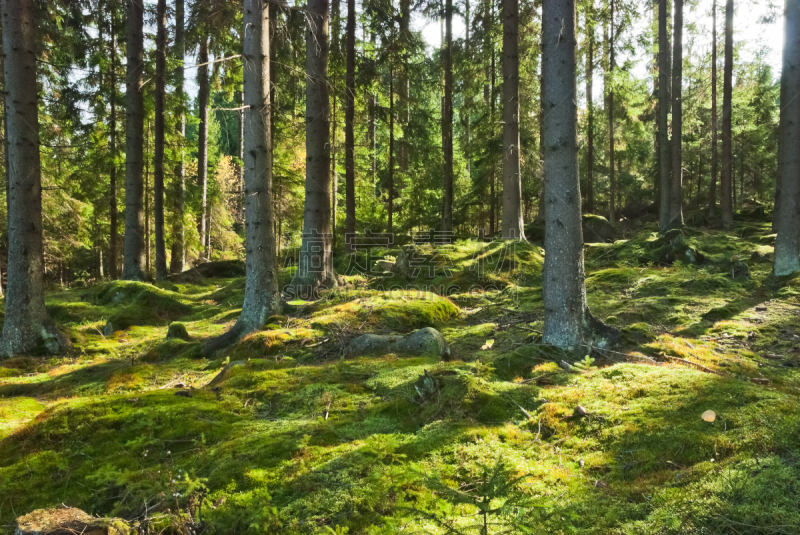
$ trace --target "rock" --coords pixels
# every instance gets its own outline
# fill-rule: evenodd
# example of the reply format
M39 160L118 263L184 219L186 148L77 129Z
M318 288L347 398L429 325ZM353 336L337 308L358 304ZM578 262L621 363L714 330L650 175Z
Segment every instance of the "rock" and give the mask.
M73 535L79 533L83 535L130 535L136 533L123 520L116 518L96 518L79 509L78 508L39 509L17 519L17 528L14 535Z
M417 330L406 336L367 334L362 335L351 341L348 347L348 354L356 356L363 355L381 351L414 354L412 355L431 354L443 357L449 357L450 349L444 337L435 328L428 327Z
M105 336L111 336L116 330L111 322L109 321L104 327L102 333Z
M731 272L732 270L732 276L734 279L739 278L750 278L750 271L747 263L742 260L737 260L732 263Z
M402 353L419 354L431 354L439 356L445 356L449 355L449 348L446 341L439 331L430 327L426 327L416 331L400 340L395 345L395 350Z
M615 241L617 233L613 225L605 218L601 216L586 213L583 217L582 227L583 231L584 243L603 243Z
M691 264L701 264L705 262L706 258L704 254L687 243L683 232L679 229L672 229L656 240L649 246L653 251L646 257L650 261L654 261L663 265L672 265L674 262L679 261Z
M768 254L759 252L754 250L750 257L750 261L754 263L770 263L771 261Z
M174 322L169 325L168 330L166 337L169 338L175 338L186 341L189 341L191 338L186 328L185 324L178 322Z
M243 261L239 260L226 260L224 261L218 261L202 263L188 270L178 274L173 274L168 277L169 281L177 283L195 283L201 281L205 278L232 278L245 276L245 265Z
M387 350L397 342L401 338L397 336L370 334L364 334L351 341L348 347L348 353L355 355L363 355L372 353L381 350Z
M384 259L375 262L375 270L385 272L392 272L395 265L395 261Z

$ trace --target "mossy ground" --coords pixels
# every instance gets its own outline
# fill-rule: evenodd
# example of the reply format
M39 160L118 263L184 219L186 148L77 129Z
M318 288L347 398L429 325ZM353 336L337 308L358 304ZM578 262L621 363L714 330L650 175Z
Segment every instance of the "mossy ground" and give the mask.
M613 352L595 353L597 370L569 375L554 363L566 357L538 343L542 324L541 249L521 244L500 256L505 244L457 244L449 250L450 270L402 292L408 281L349 275L349 287L318 302L289 305L262 330L209 360L202 357L202 342L234 325L244 292L242 279L203 279L191 284L111 283L49 294L48 308L75 342L71 354L60 357L20 357L0 362L0 532L12 533L15 516L63 503L97 514L138 520L155 518L154 527L182 534L188 522L202 522L208 533L344 533L477 533L474 498L486 471L502 459L507 486L493 489L490 533L530 526L533 533L800 533L800 278L772 280L769 263L750 263L751 276L734 278L728 270L732 258L771 253L769 224L750 221L729 232L686 230L685 241L706 257L704 263L662 265L651 258L654 229L646 227L615 243L586 246L587 291L594 315L623 330L623 344ZM452 345L451 361L390 354L353 358L342 355L349 339L363 332L407 332L425 325L437 326ZM191 341L165 337L172 321L184 323ZM421 396L417 379L427 371L436 386ZM122 330L106 336L101 331L115 317ZM210 385L227 362L244 361ZM709 408L718 414L713 424L699 418ZM459 490L462 500L450 499L446 488ZM589 416L575 414L579 404Z

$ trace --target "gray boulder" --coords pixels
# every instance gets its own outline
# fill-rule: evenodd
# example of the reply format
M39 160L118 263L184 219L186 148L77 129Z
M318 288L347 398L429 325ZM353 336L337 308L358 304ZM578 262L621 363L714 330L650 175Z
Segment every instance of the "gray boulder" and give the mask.
M348 347L348 353L355 356L369 354L381 351L393 353L403 353L415 355L431 354L443 357L449 356L450 352L449 346L440 332L433 328L427 327L418 330L406 336L365 334L351 341Z
M615 241L617 233L613 225L604 217L592 214L584 214L582 220L582 230L585 243L602 243Z

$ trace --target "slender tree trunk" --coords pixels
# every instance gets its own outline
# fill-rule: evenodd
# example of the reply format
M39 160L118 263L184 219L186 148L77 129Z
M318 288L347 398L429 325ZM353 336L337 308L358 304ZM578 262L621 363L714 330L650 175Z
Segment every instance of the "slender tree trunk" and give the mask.
M671 147L672 153L671 173L672 177L670 188L670 219L669 228L683 227L682 170L682 70L683 48L682 38L683 30L683 0L674 0L674 34L672 78L672 143Z
M335 250L337 242L337 220L338 198L337 152L337 132L338 126L337 113L338 89L337 70L334 68L331 84L332 93L331 97L332 105L331 136L331 156L330 160L331 168L331 225L332 231L331 235L332 247ZM332 34L331 43L334 58L338 58L340 53L340 0L331 0L331 18Z
M125 233L123 278L127 280L144 280L144 262L143 169L144 102L143 97L143 0L127 0L127 24L126 105L126 126Z
M270 112L268 104L270 99L270 24L269 2L262 0L244 0L243 61L244 65L245 177L246 272L244 301L241 313L234 327L227 333L209 342L204 350L208 354L235 341L251 332L262 328L268 317L280 309L280 298L277 279L276 242L272 196L272 145Z
M587 106L587 196L586 212L590 213L594 213L595 208L594 189L594 114L593 91L594 59L594 17L593 0L591 0L588 8L586 28L587 34L586 90Z
M519 23L518 8L518 0L503 0L503 116L503 134L504 138L502 236L505 239L525 240L522 208L522 190L520 169L519 90L518 27Z
M306 55L306 169L303 235L298 268L286 296L311 300L317 298L319 289L334 287L338 282L332 263L331 242L331 201L329 100L328 79L328 0L310 0L307 6Z
M395 139L394 132L394 105L395 101L394 96L394 69L392 64L389 73L389 139L388 162L388 211L387 232L391 234L393 230L394 198L394 166Z
M779 172L777 188L778 192L775 220L775 226L777 233L774 258L774 275L783 276L800 271L800 98L796 97L800 94L800 0L785 0L785 31L781 83L779 144L780 144L778 168Z
M165 141L165 123L164 119L165 105L166 38L166 0L158 0L157 9L156 77L154 131L154 189L155 263L156 279L166 278L168 274L166 259L166 254L164 220L164 163Z
M472 92L472 78L468 75L464 81L464 95L465 133L465 145L463 150L466 161L466 168L468 177L471 177L472 154L471 145L471 107L473 95ZM465 0L465 48L467 65L469 68L472 64L471 40L470 35L470 4L469 0ZM468 72L472 72L471 68Z
M201 214L198 228L201 246L201 257L208 261L206 229L208 208L207 203L208 167L208 125L209 117L208 113L210 92L210 86L208 60L208 43L209 39L206 34L201 40L197 62L201 65L198 69L198 102L199 112L197 172L197 178L201 191Z
M118 224L117 191L116 185L117 173L116 155L117 151L116 136L117 132L116 119L117 112L116 107L117 86L116 75L117 64L116 59L116 29L113 24L116 16L115 2L111 1L109 5L111 49L110 98L110 117L109 121L110 139L109 203L109 276L113 280L118 278L118 255L117 251L118 237Z
M616 208L617 188L615 170L615 130L614 107L614 94L613 81L615 65L615 48L614 43L615 37L614 16L615 4L614 0L610 0L610 18L609 57L609 74L608 78L609 102L608 116L609 124L609 159L610 163L609 167L610 189L610 209L609 213L611 222L616 223L617 219Z
M495 154L492 149L492 156L490 159L490 166L489 182L490 186L489 205L489 236L494 237L496 230L496 173L497 165L494 158ZM491 45L490 80L490 89L489 93L490 101L490 138L494 140L494 130L496 106L496 68L495 47ZM494 5L491 9L490 27L494 27Z
M355 148L354 127L355 105L355 38L356 17L355 0L347 0L348 8L346 54L346 83L345 106L345 188L346 234L352 238L345 241L347 252L354 252L352 240L355 234L356 227L355 176Z
M671 228L672 215L670 198L671 186L671 152L669 132L669 120L671 108L671 50L668 27L669 11L669 0L659 0L658 27L659 60L658 91L658 119L659 159L660 207L660 226L661 232L665 232Z
M546 193L545 256L543 293L545 311L544 342L562 348L573 348L582 344L603 343L596 339L596 322L589 311L586 299L578 163L577 126L577 92L576 69L575 0L543 0L543 44L544 90L546 95L559 95L560 98L548 100L544 126L545 132L545 170Z
M709 219L716 218L717 212L717 188L718 166L718 133L717 118L718 114L717 107L717 23L716 19L717 13L717 1L713 0L712 12L712 102L711 119L712 137L711 160L711 179L709 193Z
M55 354L70 343L59 331L45 308L43 275L44 261L42 214L41 164L39 148L38 96L36 90L36 22L34 14L34 0L4 0L2 4L2 25L4 61L4 84L7 142L8 263L8 283L5 304L5 320L3 329L2 352L9 356L41 348Z
M443 184L443 213L441 225L441 231L453 231L454 175L453 148L453 49L452 23L453 5L451 0L445 0L445 38L443 54L444 58L444 98L442 110L443 146L444 163Z
M541 179L539 187L537 207L537 213L535 219L537 223L545 223L545 188L546 186L544 176L545 147L544 120L546 100L544 79L545 75L544 46L544 28L542 24L542 32L540 44L541 58L540 73L539 112L538 116L539 120L539 145L538 149L539 161L539 168L541 172Z
M151 259L150 210L150 187L149 183L150 177L149 154L150 136L150 124L148 122L145 134L144 159L144 236L145 258L145 273L146 277L150 277L151 263Z
M173 209L174 213L173 218L172 241L170 269L171 273L179 273L183 271L185 266L185 232L184 221L185 177L184 154L185 132L185 98L184 87L185 71L184 67L185 43L184 17L185 13L185 0L175 0L175 34L174 55L178 64L175 75L175 94L179 101L178 120L176 126L178 137L177 157L174 170L174 180L175 188Z
M732 74L733 52L733 0L726 0L725 23L724 65L723 76L723 105L722 138L721 202L722 222L724 228L728 229L733 226L733 205L732 198L734 194L732 186L733 161L732 118Z

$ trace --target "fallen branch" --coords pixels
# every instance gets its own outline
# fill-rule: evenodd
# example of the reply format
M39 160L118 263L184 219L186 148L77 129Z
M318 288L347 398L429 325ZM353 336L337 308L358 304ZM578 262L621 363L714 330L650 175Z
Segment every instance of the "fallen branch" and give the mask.
M680 358L667 355L661 355L665 358L675 361L680 362L689 366L697 369L704 372L713 374L724 377L727 375L714 370L713 370L702 365L685 359Z

